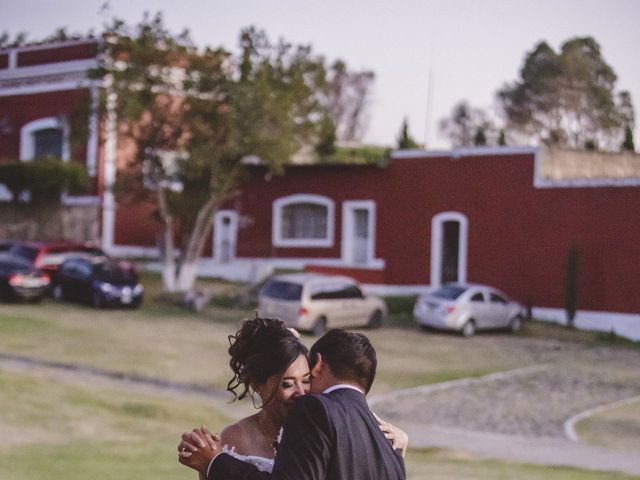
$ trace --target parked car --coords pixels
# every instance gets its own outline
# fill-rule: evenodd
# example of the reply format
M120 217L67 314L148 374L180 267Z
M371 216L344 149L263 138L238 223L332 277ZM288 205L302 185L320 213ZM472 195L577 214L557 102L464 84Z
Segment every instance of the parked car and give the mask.
M31 301L38 301L46 294L50 283L49 277L28 262L5 254L0 254L0 299L5 300L14 300L25 299Z
M68 257L77 254L83 254L91 256L106 256L105 252L89 243L77 242L62 240L64 241L28 241L16 242L7 250L7 254L24 259L32 263L36 267L51 277L53 277L61 264Z
M514 332L519 331L524 315L524 307L493 287L482 285L447 284L429 293L419 296L414 307L413 314L415 322L422 326L459 331L463 336L468 337L474 335L477 330L506 328Z
M344 276L338 276L313 273L298 273L272 276L261 289L258 296L258 310L261 316L280 318L287 326L310 332L316 335L322 334L327 328L364 326L375 328L380 327L387 312L386 305L382 299L364 294L358 283L354 279Z
M137 274L131 263L103 257L77 256L66 259L52 280L51 287L52 297L57 300L69 300L89 304L97 308L112 306L125 306L133 308L139 307L142 301L144 287L139 281Z
M15 243L12 241L4 240L0 240L0 253L5 252L11 248L11 246Z

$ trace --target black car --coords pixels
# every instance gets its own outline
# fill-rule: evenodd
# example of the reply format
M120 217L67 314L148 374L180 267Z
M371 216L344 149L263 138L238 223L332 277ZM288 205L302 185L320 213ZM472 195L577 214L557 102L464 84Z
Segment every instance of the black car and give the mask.
M132 308L136 308L141 304L144 287L139 282L137 273L130 263L110 258L86 256L88 257L73 257L65 260L52 280L51 288L52 296L57 300L65 299L89 304L97 308L112 306L124 306Z
M5 300L17 300L24 299L32 301L38 301L46 294L50 283L49 277L28 262L5 254L0 254L0 299Z

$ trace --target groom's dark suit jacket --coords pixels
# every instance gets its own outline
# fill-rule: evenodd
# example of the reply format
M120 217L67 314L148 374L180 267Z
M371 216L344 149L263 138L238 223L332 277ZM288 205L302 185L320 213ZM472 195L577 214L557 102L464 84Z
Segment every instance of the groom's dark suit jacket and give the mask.
M225 454L220 455L213 460L209 473L208 480L286 479L291 480L399 480L406 477L404 463L399 451L394 451L389 440L385 438L367 404L365 395L353 389L341 388L328 394L308 395L298 398L285 419L282 441L279 446L272 474L260 472L253 466Z

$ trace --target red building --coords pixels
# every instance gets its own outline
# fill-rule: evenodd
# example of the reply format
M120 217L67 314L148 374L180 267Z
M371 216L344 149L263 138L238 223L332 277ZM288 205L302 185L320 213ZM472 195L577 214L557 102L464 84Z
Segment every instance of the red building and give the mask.
M568 251L575 246L579 252L579 308L585 312L630 315L640 322L640 159L638 155L584 155L576 162L576 153L554 156L536 148L503 147L454 150L449 152L396 151L384 166L307 165L289 167L284 176L273 176L261 167L253 167L242 185L242 194L216 214L210 245L200 270L203 274L253 280L277 267L316 269L349 273L372 289L391 294L414 293L450 280L492 284L549 316L562 316ZM28 160L53 144L64 160L83 162L95 180L95 200L100 202L100 240L104 249L119 255L157 255L156 240L159 227L150 217L148 207L118 205L108 187L114 183L119 168L124 168L127 151L116 135L117 118L110 114L109 105L101 118L89 118L91 130L85 147L72 152L68 144L68 125L65 120L79 101L89 95L95 98L100 85L86 81L82 72L95 64L96 40L86 40L55 45L23 47L0 52L0 161ZM587 174L574 165L594 165Z

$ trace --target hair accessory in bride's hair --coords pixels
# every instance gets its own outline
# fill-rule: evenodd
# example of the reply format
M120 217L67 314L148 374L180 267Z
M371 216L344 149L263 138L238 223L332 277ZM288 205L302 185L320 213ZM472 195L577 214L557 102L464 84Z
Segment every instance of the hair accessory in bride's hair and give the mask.
M296 329L291 327L287 327L287 328L296 338L300 340L301 339L301 335L300 334Z

